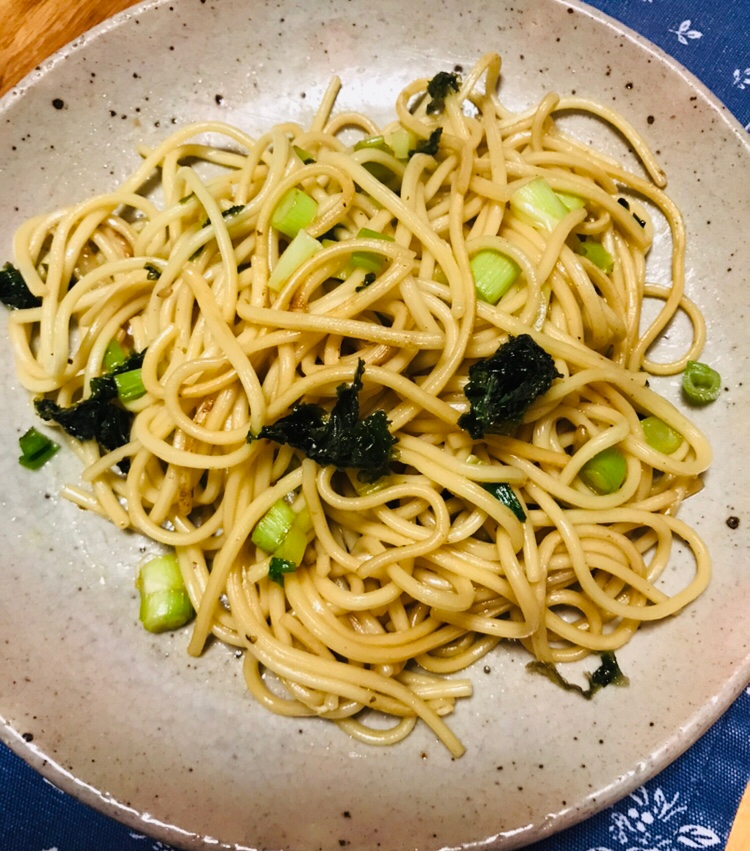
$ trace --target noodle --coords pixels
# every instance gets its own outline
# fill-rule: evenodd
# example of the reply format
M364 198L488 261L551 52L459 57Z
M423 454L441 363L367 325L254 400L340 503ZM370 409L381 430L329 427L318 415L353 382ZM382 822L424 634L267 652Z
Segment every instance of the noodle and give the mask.
M287 122L256 139L216 122L184 127L152 151L121 189L27 222L14 238L15 263L40 306L11 312L8 329L21 383L65 406L89 396L111 340L144 354L142 373L145 396L122 404L135 415L129 441L107 453L95 440L75 444L83 462L82 485L69 484L62 494L84 508L175 550L196 615L188 651L197 657L212 636L243 650L247 689L265 708L286 716L321 716L364 743L389 744L405 738L421 718L456 756L464 748L442 719L472 690L469 680L443 677L475 662L504 639L518 640L540 662L564 662L623 647L642 623L674 615L697 597L709 583L710 558L698 534L674 516L683 499L697 491L712 454L704 435L645 382L648 374L674 375L699 353L706 335L699 309L683 295L685 234L679 211L664 193L665 178L645 143L620 115L584 100L548 94L537 107L516 116L504 108L495 93L501 59L488 53L465 77L440 112L427 110L427 80L414 81L396 100L397 122L381 130L362 114L331 115L340 83L333 81L309 129ZM298 450L256 435L302 401L332 409L339 385L351 384L359 360L365 364L359 400L363 414L385 410L396 444L391 473L364 487L354 470L319 464ZM554 359L559 378L533 403L514 432L474 438L460 426L470 366L519 335L528 335ZM251 542L252 531L278 499L309 513L311 527L302 563L280 583L269 577L271 556ZM296 186L317 202L317 214L306 231L325 246L293 269L275 290L268 286L289 242L270 222L281 198ZM565 109L586 112L618 129L641 159L649 181L562 133L555 119ZM508 206L515 191L542 175L552 190L583 199L550 231L531 227ZM470 263L482 251L499 252L516 263L521 273L496 305L477 299ZM672 282L668 287L647 281L645 261L653 230L648 208L660 210L672 232ZM427 139L441 127L439 150L398 160L382 146L350 147L351 138L408 131L416 141ZM624 481L610 493L596 493L579 476L586 462L613 446L625 457ZM649 350L677 311L683 311L695 329L689 350L672 363L655 363ZM657 584L678 538L694 553L694 574L670 597ZM680 449L668 455L648 445L639 422L656 415L683 437ZM594 239L610 253L613 268L605 270L574 249L581 239ZM520 515L482 485L504 482L521 506ZM656 319L642 331L642 305L648 297L660 305ZM381 259L371 275L351 261L361 252ZM400 182L397 194L380 178L384 167ZM159 193L138 194L158 172ZM393 718L384 729L377 713Z

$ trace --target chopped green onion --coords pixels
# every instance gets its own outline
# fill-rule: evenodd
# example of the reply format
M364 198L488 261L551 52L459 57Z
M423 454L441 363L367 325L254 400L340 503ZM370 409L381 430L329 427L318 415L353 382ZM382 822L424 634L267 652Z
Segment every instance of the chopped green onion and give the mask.
M274 557L299 565L302 561L307 547L307 534L313 527L312 519L309 511L306 506L298 513L294 514L294 518L292 523L280 544L273 553Z
M146 263L144 268L147 272L147 280L158 280L161 275L161 270L153 264Z
M395 157L400 160L409 160L409 152L415 148L417 143L417 137L413 132L405 128L399 128L386 135L386 141L392 150Z
M292 148L294 152L305 165L310 164L315 162L315 160L311 153L300 147L293 145Z
M279 499L270 508L257 524L251 536L252 543L260 549L267 553L274 553L282 544L296 518L296 514L284 499Z
M494 249L486 249L478 252L471 258L470 265L478 297L482 300L493 305L497 303L513 284L520 273L520 268L514 260Z
M383 256L370 251L355 251L352 255L351 261L354 267L364 269L369 272L380 273L385 265L386 261ZM377 239L394 242L393 237L383 234L367 228L361 228L356 237L361 238Z
M176 629L184 625L193 617L194 611L180 571L178 561L175 555L165 555L151 559L141 567L135 584L140 592L140 608L139 617L146 630L156 633Z
M383 135L378 135L366 138L359 141L354 145L353 150L357 151L365 149L372 149L379 150L392 155L394 154L394 152L390 145L387 144Z
M721 377L719 373L706 364L689 360L683 373L682 384L683 392L686 398L691 404L704 405L713 401L719 396L721 389Z
M515 493L510 485L506 483L482 483L482 487L512 511L515 516L523 523L526 519L526 515Z
M362 164L365 169L377 180L393 192L399 192L401 185L401 178L396 174L385 164L371 161Z
M443 284L448 284L448 279L444 271L440 266L436 266L433 273L433 280L438 283Z
M19 445L22 452L25 456L33 457L50 443L50 439L41 433L32 426L26 433L19 438Z
M117 374L113 376L117 389L118 398L123 402L128 402L133 401L145 395L146 390L142 380L142 370L140 368Z
M284 284L300 266L323 248L322 244L302 229L297 234L284 251L279 258L268 281L269 288L274 291L279 291Z
M274 551L273 555L278 558L283 559L297 565L301 564L307 545L307 536L300 525L295 521L290 528L280 546Z
M42 466L59 450L60 446L31 426L19 439L19 444L22 454L19 458L19 463L27 469L36 470Z
M401 183L400 177L396 174L384 163L371 161L363 163L363 167L374 177L390 189L395 192L399 191ZM382 135L377 135L358 141L354 146L353 151L368 150L366 149L381 151L392 156L394 155L393 149L387 144Z
M510 206L513 213L519 220L535 228L543 228L552 231L557 225L569 212L567 208L557 195L543 178L537 177L514 192L510 199Z
M650 416L641 421L641 425L644 435L646 441L650 446L658 451L668 455L676 451L681 445L683 441L682 435L673 429L661 419L655 416Z
M586 240L579 243L576 249L576 253L586 258L608 275L612 272L614 264L613 258L607 250L601 243L594 241Z
M318 204L312 197L296 187L292 187L280 199L271 217L271 225L292 240L301 229L308 227L314 219L317 213Z
M126 361L126 353L120 344L116 339L112 339L106 348L103 360L104 369L108 372Z
M313 529L313 521L309 510L306 505L297 513L294 523L296 525L306 534Z
M382 476L374 481L369 482L365 481L361 481L357 478L355 478L353 483L358 496L363 497L368 496L381 490L393 484L388 476Z
M342 281L347 279L356 269L349 259L340 268L331 274L331 277ZM327 239L321 239L321 244L323 248L339 245L339 241L325 238Z
M268 575L270 579L282 586L284 585L284 574L295 572L297 565L285 559L274 556L271 560L269 566L269 571Z
M352 256L352 265L356 268L365 269L377 275L381 272L385 264L383 258L370 252L355 252Z
M599 494L604 495L615 492L622 486L627 474L627 462L620 450L615 447L608 447L594 456L585 463L579 472L580 479L592 490Z
M559 199L569 211L584 208L587 201L579 196L559 191L555 191L555 193Z
M389 241L394 241L393 237L371 229L364 227L359 230L356 238L371 238L384 240Z

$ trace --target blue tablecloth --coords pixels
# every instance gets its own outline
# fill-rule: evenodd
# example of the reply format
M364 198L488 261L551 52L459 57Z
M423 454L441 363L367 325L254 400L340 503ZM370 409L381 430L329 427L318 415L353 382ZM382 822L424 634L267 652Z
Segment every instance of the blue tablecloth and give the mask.
M535 851L676 851L725 847L731 823L746 784L750 781L750 689L746 690L721 719L684 755L649 782L611 808L566 831L531 847ZM696 0L592 0L590 4L633 28L674 57L707 85L726 105L750 132L750 0L720 0L711 4ZM0 744L0 851L171 851L167 846L106 818L56 789Z

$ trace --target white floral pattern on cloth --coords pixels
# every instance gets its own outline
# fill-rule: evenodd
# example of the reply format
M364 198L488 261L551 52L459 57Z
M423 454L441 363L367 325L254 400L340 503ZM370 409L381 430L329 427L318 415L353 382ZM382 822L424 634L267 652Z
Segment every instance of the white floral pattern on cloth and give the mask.
M723 841L711 827L686 822L684 817L689 809L679 804L680 792L675 793L669 801L660 787L656 787L652 795L646 787L642 787L628 796L626 813L615 811L611 813L611 823L608 830L616 844L616 848L598 846L588 851L671 851L678 848L691 849L701 849L719 846Z
M689 19L687 19L682 21L677 29L670 29L669 31L675 34L678 40L681 44L687 45L690 40L700 39L704 33L691 28L693 22Z
M750 43L747 36L750 31L750 2L746 0L722 0L716 3L706 3L701 0L587 0L592 5L645 36L680 62L711 89L746 129L750 129Z

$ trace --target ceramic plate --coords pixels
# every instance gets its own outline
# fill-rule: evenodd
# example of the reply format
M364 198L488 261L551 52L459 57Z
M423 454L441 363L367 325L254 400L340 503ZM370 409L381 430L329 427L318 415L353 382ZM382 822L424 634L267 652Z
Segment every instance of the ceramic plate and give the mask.
M329 78L337 73L345 83L337 108L358 108L385 120L402 85L497 49L505 58L501 97L513 109L536 103L547 90L586 95L621 109L655 146L670 178L670 192L684 210L689 236L687 288L708 317L706 360L721 370L727 388L719 401L693 416L710 435L717 455L703 490L682 511L710 543L716 572L709 590L681 616L643 631L618 656L632 683L627 689L607 689L587 703L526 672L524 655L503 645L471 672L476 696L461 703L450 723L467 746L466 756L454 761L424 726L400 746L382 750L355 743L324 722L279 719L257 706L245 691L237 658L223 646L213 646L199 661L186 657L186 633L150 638L138 624L133 577L143 540L119 533L54 496L62 482L77 475L72 452L33 475L17 465L16 437L32 423L32 409L15 378L4 336L0 353L2 400L0 628L1 738L54 783L133 827L187 848L316 849L349 845L358 849L516 848L583 818L636 787L680 753L712 723L748 680L750 595L747 518L733 531L725 521L750 503L742 462L750 412L747 335L750 242L737 223L747 219L748 146L739 127L701 86L654 48L587 7L548 0L504 4L474 0L381 0L377 3L220 0L170 0L142 5L104 25L58 54L2 101L1 257L11 256L11 235L25 217L113 187L137 164L136 144L154 144L179 124L200 119L229 120L255 134L278 120L309 120ZM624 142L593 124L572 119L571 129L627 160ZM651 277L665 279L665 240L658 234ZM672 571L690 571L689 558L677 549ZM663 393L679 401L676 380L662 384ZM667 345L682 332L678 322Z

